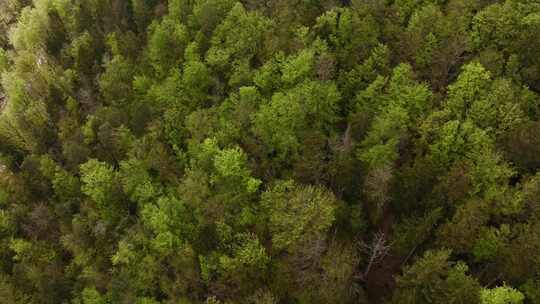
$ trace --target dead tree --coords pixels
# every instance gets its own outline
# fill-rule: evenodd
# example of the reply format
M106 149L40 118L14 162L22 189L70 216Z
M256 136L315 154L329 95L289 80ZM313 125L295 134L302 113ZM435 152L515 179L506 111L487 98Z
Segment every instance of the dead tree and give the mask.
M360 274L360 279L365 280L367 277L373 265L382 261L390 252L391 246L387 241L385 233L379 232L374 234L373 240L368 244L364 242L360 242L360 250L367 254L369 257L369 261L363 273Z
M327 239L323 236L317 236L305 241L288 257L293 270L295 271L297 283L301 286L305 286L309 284L311 279L310 274L318 267L324 253L328 246Z
M351 150L352 146L352 124L349 122L347 125L347 127L344 134L342 138L342 148L341 146L342 151L347 152L348 152Z

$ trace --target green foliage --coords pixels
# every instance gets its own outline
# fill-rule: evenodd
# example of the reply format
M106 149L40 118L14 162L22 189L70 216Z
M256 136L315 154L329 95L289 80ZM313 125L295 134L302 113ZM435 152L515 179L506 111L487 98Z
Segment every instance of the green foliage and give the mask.
M502 225L500 229L493 229L495 228L487 229L482 233L479 239L471 251L477 260L485 260L496 259L500 251L506 243L506 239L510 233L508 225Z
M318 238L328 230L334 221L334 214L336 206L336 200L332 193L323 188L310 186L300 186L289 180L279 182L271 189L263 194L262 199L262 204L268 215L269 223L269 228L272 235L272 242L274 247L278 250L284 249L293 250L299 245L314 238Z
M403 275L397 278L398 289L398 293L394 294L392 303L444 303L450 301L457 301L461 303L480 303L481 297L481 290L478 282L467 274L468 268L466 264L460 263L455 264L448 261L450 255L450 251L427 251L424 256L412 265L405 269Z
M101 206L105 207L107 203L113 201L111 196L114 192L115 182L115 173L110 166L102 162L92 159L81 166L81 180L83 183L82 191Z
M397 0L393 1L281 0L2 0L0 10L0 302L8 304L216 303L263 304L292 303L539 303L540 262L540 98L540 2L536 0Z
M442 217L441 209L436 209L423 216L419 217L407 218L402 222L396 225L394 229L395 236L394 237L395 241L394 246L395 250L405 255L415 250L424 242L429 239L437 222Z
M236 2L232 0L207 0L205 1L196 1L193 8L193 14L189 16L189 20L188 21L189 25L195 29L199 30L203 33L208 37L209 37L215 29L227 15L231 9L235 6Z
M124 209L123 199L119 190L120 186L118 182L117 174L110 165L95 159L91 159L80 166L82 187L81 185L81 191L95 203L98 214L106 221L117 221L122 215L122 209Z
M319 35L328 42L329 46L335 51L338 62L347 66L358 63L365 58L371 48L378 44L379 26L372 16L363 16L353 9L347 8L339 8L329 11L317 18L317 22L314 28Z
M429 107L429 101L432 95L425 85L417 84L414 80L410 65L402 64L395 68L387 88L386 92L378 92L383 84L383 78L376 79L366 90L359 94L358 99L357 111L361 112L365 111L372 115L376 116L373 121L371 127L361 145L366 148L359 151L359 158L365 162L372 168L384 166L391 166L398 156L397 146L406 134L408 125L421 118Z
M219 258L219 271L222 279L229 281L230 283L237 284L243 289L251 285L255 281L263 279L267 271L270 259L266 252L255 235L246 234L248 235L239 235L238 244L233 244L232 255L224 255Z
M129 94L131 91L131 86L133 74L133 65L120 55L113 57L110 61L105 64L105 72L100 76L99 83L105 101L111 104L120 104L128 102Z
M529 86L534 87L538 86L538 77L535 75L538 68L538 62L535 56L531 56L529 50L535 47L532 43L538 35L538 17L539 7L537 2L533 1L524 3L520 1L509 0L495 3L486 7L477 14L473 20L473 31L471 35L477 49L495 49L504 56L514 55L513 59L519 61L524 68L519 71L517 76L524 79ZM510 60L506 63L510 65Z
M8 68L9 59L8 58L7 53L4 48L0 48L0 73L1 73L5 72Z
M49 26L50 19L49 21L48 9L51 2L46 0L36 1L34 8L28 7L24 8L20 13L19 20L15 29L10 34L10 41L13 45L15 49L22 50L35 50L46 46L47 39L49 38L50 33L46 33Z
M160 194L160 188L153 183L150 175L143 161L135 159L130 159L122 162L120 165L120 174L122 182L122 186L125 193L129 195L130 199L136 202L140 202L142 204L151 200Z
M523 293L526 297L531 303L536 304L540 300L540 296L538 286L538 280L529 279L521 288L522 291L523 289Z
M84 304L105 304L109 302L107 301L106 301L105 297L100 294L96 289L92 288L85 288L82 292L82 299L81 303Z
M519 291L510 287L502 286L503 287L498 287L491 289L483 289L481 292L481 303L484 304L519 304L523 303L525 298L523 294Z
M279 158L284 159L288 157L294 157L298 152L300 144L300 140L307 130L314 130L325 133L331 131L331 124L336 121L336 117L337 107L340 100L340 96L335 85L328 83L322 83L314 81L306 81L284 93L279 92L273 95L270 102L262 105L258 112L255 114L253 120L254 132L259 135L270 151L278 153Z
M271 22L256 12L248 12L240 3L236 3L227 16L217 27L213 33L211 41L211 47L208 51L206 59L209 64L222 72L226 67L230 67L230 63L245 60L251 60L260 52L263 45L263 35L271 25Z
M449 92L446 107L454 117L457 117L462 120L468 118L479 127L489 132L493 132L500 133L514 128L521 123L524 118L524 114L521 107L525 102L518 101L523 98L523 94L519 88L515 88L510 82L502 79L492 81L489 73L482 65L473 63L465 66L457 81L449 87ZM508 100L516 100L517 102L508 102Z
M169 69L179 66L182 62L184 50L188 42L188 35L186 27L177 20L166 16L160 23L153 23L149 29L148 54L149 59L158 76L166 76Z

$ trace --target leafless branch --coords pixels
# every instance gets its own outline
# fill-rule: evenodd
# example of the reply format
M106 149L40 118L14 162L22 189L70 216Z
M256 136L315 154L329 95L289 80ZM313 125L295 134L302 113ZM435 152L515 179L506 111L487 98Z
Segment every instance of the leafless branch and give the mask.
M363 242L359 242L360 250L368 254L369 258L369 261L364 271L360 277L365 279L369 273L373 265L382 261L389 253L392 245L388 243L386 237L385 233L379 232L374 234L373 240L368 244Z

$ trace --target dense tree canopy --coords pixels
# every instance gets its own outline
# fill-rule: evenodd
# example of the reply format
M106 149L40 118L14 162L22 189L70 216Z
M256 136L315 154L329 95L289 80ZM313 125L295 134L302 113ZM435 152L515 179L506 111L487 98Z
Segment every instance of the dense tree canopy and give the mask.
M8 304L158 304L397 303L540 304L540 0L317 0L0 0L0 302Z

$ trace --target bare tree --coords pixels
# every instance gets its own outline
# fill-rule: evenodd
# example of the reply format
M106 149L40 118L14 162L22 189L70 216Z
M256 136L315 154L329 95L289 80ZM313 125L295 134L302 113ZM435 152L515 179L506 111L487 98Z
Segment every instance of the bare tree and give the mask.
M347 127L343 136L342 137L342 141L340 149L341 150L344 152L348 152L351 150L352 146L352 124L350 121L347 125Z
M313 278L312 274L317 267L319 267L322 257L328 246L327 240L324 236L320 235L303 242L289 257L290 263L296 274L296 282L301 286L305 286L309 284Z
M320 259L327 247L327 243L326 239L322 236L318 236L309 239L303 242L291 256L291 260L292 260L297 269L307 269L318 263Z
M373 240L368 244L364 242L359 242L360 246L360 250L366 253L369 257L369 261L364 272L360 275L360 279L365 280L369 273L373 265L382 261L389 253L392 245L388 243L384 232L379 231L379 232L374 234Z

